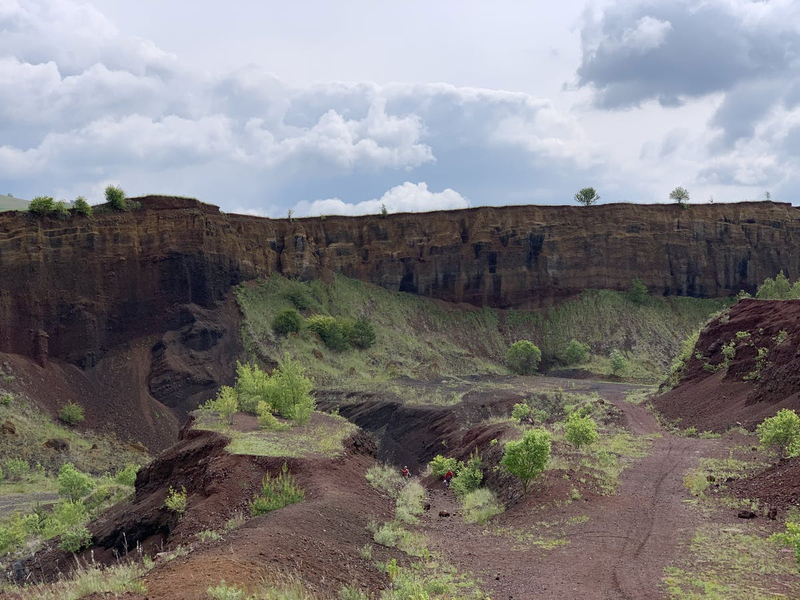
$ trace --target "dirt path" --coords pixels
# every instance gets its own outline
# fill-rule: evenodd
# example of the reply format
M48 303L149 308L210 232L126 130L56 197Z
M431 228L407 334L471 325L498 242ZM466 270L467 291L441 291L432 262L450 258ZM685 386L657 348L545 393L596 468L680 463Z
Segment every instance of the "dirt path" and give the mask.
M607 388L600 394L625 412L630 430L637 435L660 433L647 456L624 472L617 493L587 502L578 500L567 505L542 511L515 507L497 519L497 524L485 527L465 525L458 516L447 519L438 518L439 510L459 511L451 492L432 491L432 506L426 529L432 539L432 547L445 554L452 563L482 579L484 587L495 600L510 598L618 598L631 599L664 597L660 587L665 567L679 558L679 542L683 533L695 526L698 518L684 503L686 496L682 481L685 473L696 465L698 457L713 452L713 441L675 436L664 432L646 408L625 402L623 392ZM510 529L524 534L508 535Z

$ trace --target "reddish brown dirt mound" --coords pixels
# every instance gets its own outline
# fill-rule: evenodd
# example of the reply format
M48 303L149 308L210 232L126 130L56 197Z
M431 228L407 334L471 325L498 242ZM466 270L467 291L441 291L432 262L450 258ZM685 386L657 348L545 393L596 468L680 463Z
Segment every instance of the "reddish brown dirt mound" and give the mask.
M791 507L800 506L800 457L784 460L749 478L736 481L730 485L729 489L737 498L760 501L764 505L782 512Z
M678 387L655 399L656 408L670 420L677 420L682 427L694 426L699 430L721 431L738 424L751 429L765 418L773 415L781 408L800 409L800 301L768 301L749 299L739 302L724 314L710 322L702 332ZM735 342L735 357L729 361L728 369L721 367L715 372L710 372L724 362L723 345ZM759 371L757 356L761 348L766 349L766 356ZM740 331L750 336L736 336Z

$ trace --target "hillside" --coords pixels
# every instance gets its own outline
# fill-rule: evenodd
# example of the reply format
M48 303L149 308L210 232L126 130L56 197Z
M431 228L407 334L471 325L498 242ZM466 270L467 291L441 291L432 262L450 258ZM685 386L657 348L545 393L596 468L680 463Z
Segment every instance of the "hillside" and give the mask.
M29 201L6 195L0 193L0 212L9 211L25 211L28 207Z
M83 366L93 364L108 348L137 337L162 333L180 323L180 307L190 303L211 310L236 283L276 273L304 279L326 278L335 272L384 287L448 301L500 308L548 307L588 289L626 290L636 276L646 284L652 295L718 297L734 295L742 289L753 291L760 282L782 269L792 276L800 271L800 211L788 205L768 202L698 205L688 210L666 205L607 205L592 207L516 206L418 214L273 220L220 213L217 208L190 199L151 197L141 199L143 210L62 221L11 213L0 215L0 276L5 284L0 300L0 350L35 357L43 353Z

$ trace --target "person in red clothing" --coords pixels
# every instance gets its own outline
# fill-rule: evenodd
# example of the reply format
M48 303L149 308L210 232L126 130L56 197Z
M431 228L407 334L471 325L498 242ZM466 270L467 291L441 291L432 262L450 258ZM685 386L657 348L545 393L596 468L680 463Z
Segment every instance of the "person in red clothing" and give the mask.
M402 470L401 469L401 474L404 479L410 479L410 472L407 466L404 466Z
M453 474L452 470L448 470L444 478L445 486L449 488L450 484L451 481L454 475Z

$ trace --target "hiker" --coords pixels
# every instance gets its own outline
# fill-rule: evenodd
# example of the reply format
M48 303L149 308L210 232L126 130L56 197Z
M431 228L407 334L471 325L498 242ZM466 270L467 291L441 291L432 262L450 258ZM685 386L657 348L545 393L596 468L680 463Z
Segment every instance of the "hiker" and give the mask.
M445 475L444 479L445 487L449 488L450 487L450 483L454 475L453 474L452 470L448 469L447 473Z
M404 479L410 479L410 472L407 466L404 466L402 470L401 469L401 474Z

